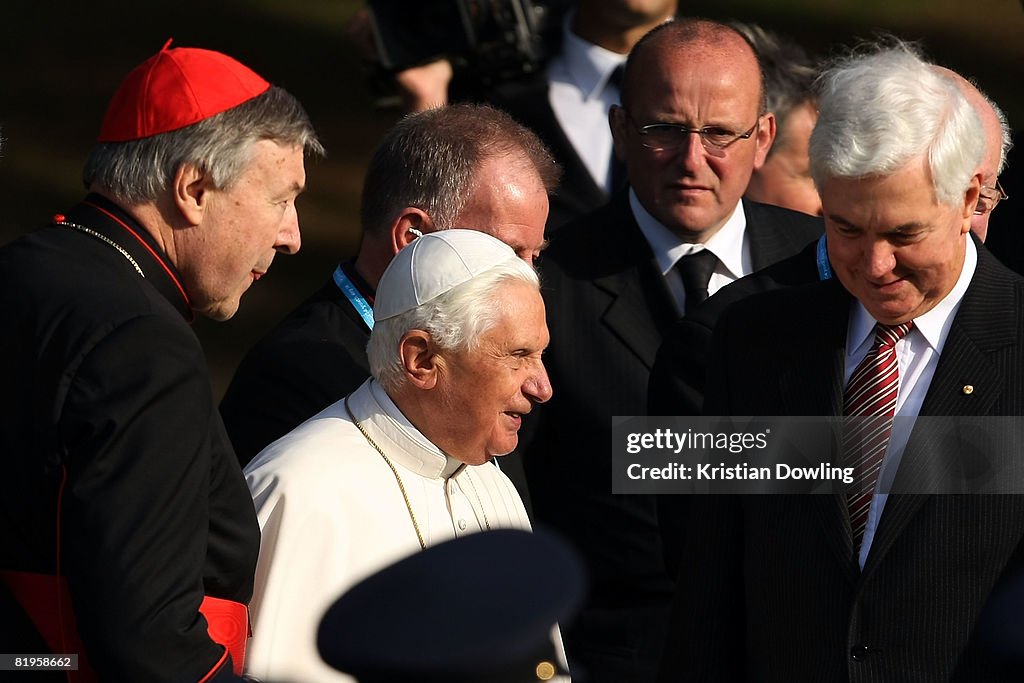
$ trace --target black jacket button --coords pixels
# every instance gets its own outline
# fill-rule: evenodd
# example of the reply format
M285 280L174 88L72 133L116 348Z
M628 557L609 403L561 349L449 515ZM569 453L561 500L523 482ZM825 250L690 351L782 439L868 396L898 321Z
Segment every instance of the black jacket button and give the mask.
M856 646L851 648L850 652L851 660L858 662L864 661L869 653L869 648L866 646Z

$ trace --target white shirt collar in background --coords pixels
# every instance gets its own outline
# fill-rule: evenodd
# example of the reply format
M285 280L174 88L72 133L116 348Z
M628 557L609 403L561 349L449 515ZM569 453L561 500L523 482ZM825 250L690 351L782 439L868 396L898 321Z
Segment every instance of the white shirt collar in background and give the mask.
M549 85L549 100L558 123L597 185L607 192L610 188L610 162L612 151L612 139L608 121L608 111L611 105L619 102L619 89L608 84L608 79L617 66L625 62L626 56L615 53L588 42L573 33L570 28L574 13L570 11L564 19L562 49L549 63L547 74Z

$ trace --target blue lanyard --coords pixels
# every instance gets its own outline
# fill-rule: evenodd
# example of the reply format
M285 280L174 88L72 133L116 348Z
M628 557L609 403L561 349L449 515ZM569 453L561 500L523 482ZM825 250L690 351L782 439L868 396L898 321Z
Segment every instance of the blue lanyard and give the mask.
M817 245L817 268L820 280L827 280L832 278L832 272L827 252L826 237L824 233L820 238Z
M374 324L373 311L370 305L344 272L340 265L336 267L333 274L333 278L336 285L346 297L362 318L367 327L372 331Z

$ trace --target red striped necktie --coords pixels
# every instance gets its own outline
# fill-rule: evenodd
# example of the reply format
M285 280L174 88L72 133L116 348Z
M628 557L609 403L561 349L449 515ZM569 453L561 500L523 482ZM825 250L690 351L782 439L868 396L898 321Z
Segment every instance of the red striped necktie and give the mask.
M867 522L869 509L892 430L899 384L899 371L895 344L913 328L913 321L895 326L876 324L873 345L852 375L844 393L844 416L858 418L845 421L842 448L845 466L854 468L854 481L847 487L846 497L855 550L859 553Z

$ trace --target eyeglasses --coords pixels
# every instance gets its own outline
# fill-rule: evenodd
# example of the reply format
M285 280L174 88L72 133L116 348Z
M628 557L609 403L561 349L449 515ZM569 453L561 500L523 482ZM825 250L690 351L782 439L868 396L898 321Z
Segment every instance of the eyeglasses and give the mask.
M993 211L1001 200L1005 200L1009 198L997 179L994 187L984 186L980 188L978 200L975 211L975 215L983 215Z
M757 127L760 119L746 131L739 133L717 126L708 126L698 129L691 128L680 124L666 123L657 123L638 126L627 110L627 115L640 137L641 143L644 147L653 151L674 151L688 144L691 134L696 134L700 137L703 148L709 155L720 158L726 156L727 148L739 140L749 139Z

